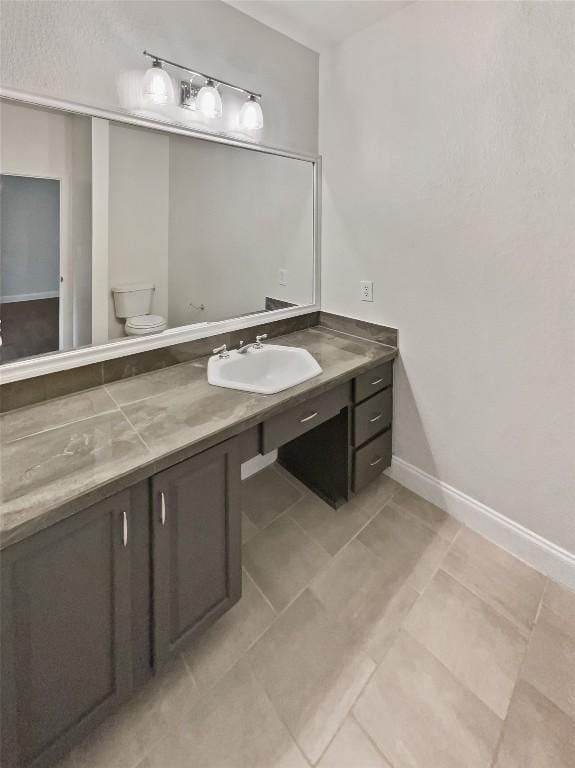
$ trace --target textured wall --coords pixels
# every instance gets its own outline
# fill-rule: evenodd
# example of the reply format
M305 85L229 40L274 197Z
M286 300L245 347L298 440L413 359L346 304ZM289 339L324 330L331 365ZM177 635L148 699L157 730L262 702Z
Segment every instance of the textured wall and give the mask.
M397 366L395 454L575 553L575 3L413 3L380 23L353 36L320 61L320 150L324 156L324 241L323 302L325 309L395 326L400 330L401 362ZM359 279L375 280L374 304L359 302Z
M3 0L0 4L0 81L6 87L112 109L128 104L133 72L143 72L148 61L141 54L143 48L264 94L265 126L256 138L260 142L310 153L317 152L317 125L318 55L218 0L177 1L171 0L106 0L74 2L23 0ZM225 90L226 109L223 120L198 126L233 132L242 97ZM172 114L182 120L191 114L177 108Z

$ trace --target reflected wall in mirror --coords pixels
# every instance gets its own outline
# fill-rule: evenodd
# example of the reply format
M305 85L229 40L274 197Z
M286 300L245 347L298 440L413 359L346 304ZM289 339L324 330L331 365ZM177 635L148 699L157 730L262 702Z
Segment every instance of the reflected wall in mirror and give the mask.
M54 110L47 110L4 100L0 103L0 317L2 323L0 357L3 362L91 343L91 131L89 118Z
M113 288L133 284L154 285L151 313L171 327L234 318L284 306L313 304L314 255L313 250L313 166L306 162L182 136L111 123L109 131L109 281L110 295L108 336L112 339L135 331L128 319L127 329Z
M204 324L314 303L315 260L314 235L314 163L308 160L217 142L178 133L2 99L0 103L0 251L0 319L2 323L1 362L138 336L154 336L184 325L199 328Z

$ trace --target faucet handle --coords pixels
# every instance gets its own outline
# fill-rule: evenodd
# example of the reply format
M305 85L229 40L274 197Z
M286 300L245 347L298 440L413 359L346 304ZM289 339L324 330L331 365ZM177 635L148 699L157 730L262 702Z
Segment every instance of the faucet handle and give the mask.
M259 349L263 346L261 342L263 340L268 338L268 334L266 332L265 334L259 335L256 336L256 344L258 349Z
M222 359L229 357L229 351L227 350L227 346L228 345L224 344L212 350L214 355L219 355L219 358Z

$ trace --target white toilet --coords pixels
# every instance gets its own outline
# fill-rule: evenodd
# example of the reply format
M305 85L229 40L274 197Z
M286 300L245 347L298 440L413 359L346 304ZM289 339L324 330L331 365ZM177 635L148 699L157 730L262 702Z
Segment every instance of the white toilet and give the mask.
M140 336L154 334L167 330L167 320L162 316L151 314L153 293L156 287L150 283L131 283L117 285L112 288L114 300L115 314L118 319L125 319L124 331L127 336Z

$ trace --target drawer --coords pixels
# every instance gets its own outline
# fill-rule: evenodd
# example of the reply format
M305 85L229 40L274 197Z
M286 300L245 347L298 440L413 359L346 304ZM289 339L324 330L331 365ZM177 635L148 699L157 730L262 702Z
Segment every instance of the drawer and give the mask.
M358 492L383 472L391 464L392 446L392 431L390 427L386 432L375 438L360 449L356 450L354 455L353 488L354 492Z
M387 428L392 423L392 387L390 386L384 390L358 405L354 409L353 438L353 444L358 447Z
M355 403L361 402L372 395L392 384L393 368L393 361L389 361L370 370L354 379L353 395Z
M310 430L338 414L350 402L349 391L349 383L345 383L323 394L308 400L292 408L269 419L262 424L262 453L266 453L288 442Z

